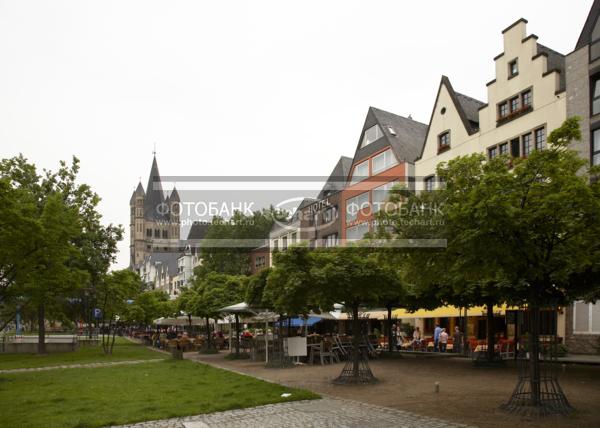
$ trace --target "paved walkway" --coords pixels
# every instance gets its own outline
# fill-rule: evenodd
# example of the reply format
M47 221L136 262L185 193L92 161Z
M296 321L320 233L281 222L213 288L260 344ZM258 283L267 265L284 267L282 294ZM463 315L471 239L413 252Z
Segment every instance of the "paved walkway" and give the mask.
M122 365L131 365L152 362L164 361L163 357L158 359L135 360L99 363L78 364L62 365L41 367L12 369L0 370L0 374L5 374L27 372L35 372L52 370L59 369L84 368L91 368L106 367Z
M258 428L306 428L310 427L329 428L399 428L452 428L467 427L467 425L456 424L399 410L371 405L354 401L331 398L290 402L188 417L146 422L130 425L121 426L121 428Z

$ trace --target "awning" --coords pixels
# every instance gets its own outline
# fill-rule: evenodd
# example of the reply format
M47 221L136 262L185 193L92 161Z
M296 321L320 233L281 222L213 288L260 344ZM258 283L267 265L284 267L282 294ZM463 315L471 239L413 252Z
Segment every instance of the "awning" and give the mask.
M461 315L461 309L453 306L445 306L432 310L418 310L414 312L410 312L404 309L397 309L392 312L392 317L400 319L431 318L436 318L459 317L464 314L464 308ZM484 305L476 307L468 308L467 315L470 316L485 316L487 309ZM494 315L504 315L507 310L517 310L518 308L505 305L493 307Z
M387 311L379 310L372 310L368 311L359 311L359 319L376 320L382 320L387 318ZM347 312L342 312L338 319L342 321L347 320L351 320L353 315Z
M304 325L311 326L323 320L322 318L315 316L310 316L307 318L296 317L289 319L291 327L303 327ZM288 319L284 319L277 322L277 324L282 323L283 327L288 326Z

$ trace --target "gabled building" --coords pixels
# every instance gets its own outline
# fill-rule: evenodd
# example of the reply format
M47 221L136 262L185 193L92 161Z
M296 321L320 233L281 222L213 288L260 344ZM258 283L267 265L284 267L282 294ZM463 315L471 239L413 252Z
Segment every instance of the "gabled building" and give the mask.
M388 199L388 192L397 184L404 183L408 188L412 187L414 172L414 162L421 154L428 126L422 123L375 108L370 106L362 129L352 162L346 186L341 195L341 241L360 239L372 229L375 214Z
M455 157L477 152L484 153L490 158L502 154L510 154L515 157L527 157L531 151L545 148L547 134L561 125L566 118L565 65L565 56L539 43L536 35L526 35L526 19L520 19L502 32L504 51L495 57L495 78L487 84L487 104L455 91L447 77L442 77L432 113L424 148L416 164L417 190L433 190L438 184L435 175L437 165Z

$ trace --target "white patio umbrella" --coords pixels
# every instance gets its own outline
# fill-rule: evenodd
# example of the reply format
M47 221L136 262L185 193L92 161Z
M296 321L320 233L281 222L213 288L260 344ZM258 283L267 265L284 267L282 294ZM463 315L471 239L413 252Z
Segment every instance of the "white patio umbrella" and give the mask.
M177 325L177 319L173 318L168 318L162 317L155 320L154 319L154 324L159 325Z
M279 315L277 313L268 311L260 312L250 319L251 321L260 322L265 322L265 335L264 333L265 341L265 361L267 364L269 360L268 347L268 325L269 321L276 321L279 319Z
M219 309L219 312L223 313L234 314L235 316L236 332L237 338L236 354L239 354L239 314L245 314L254 315L257 313L245 302L240 302L240 303L232 305ZM232 351L232 347L231 336L232 336L230 333L230 352Z

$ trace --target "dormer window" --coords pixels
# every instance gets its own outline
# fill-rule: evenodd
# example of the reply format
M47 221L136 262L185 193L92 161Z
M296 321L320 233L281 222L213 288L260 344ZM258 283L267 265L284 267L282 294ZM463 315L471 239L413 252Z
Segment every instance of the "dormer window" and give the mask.
M444 132L438 136L438 153L440 153L449 149L450 147L450 131L445 131L447 132Z
M518 63L517 59L512 60L514 61L509 62L509 76L507 77L511 78L517 75L518 75Z
M353 174L351 180L351 184L354 184L359 182L369 177L369 161L367 160L358 164L354 167Z
M374 125L366 130L364 133L363 139L361 144L361 148L365 147L371 143L380 139L383 135L382 131L379 125Z

